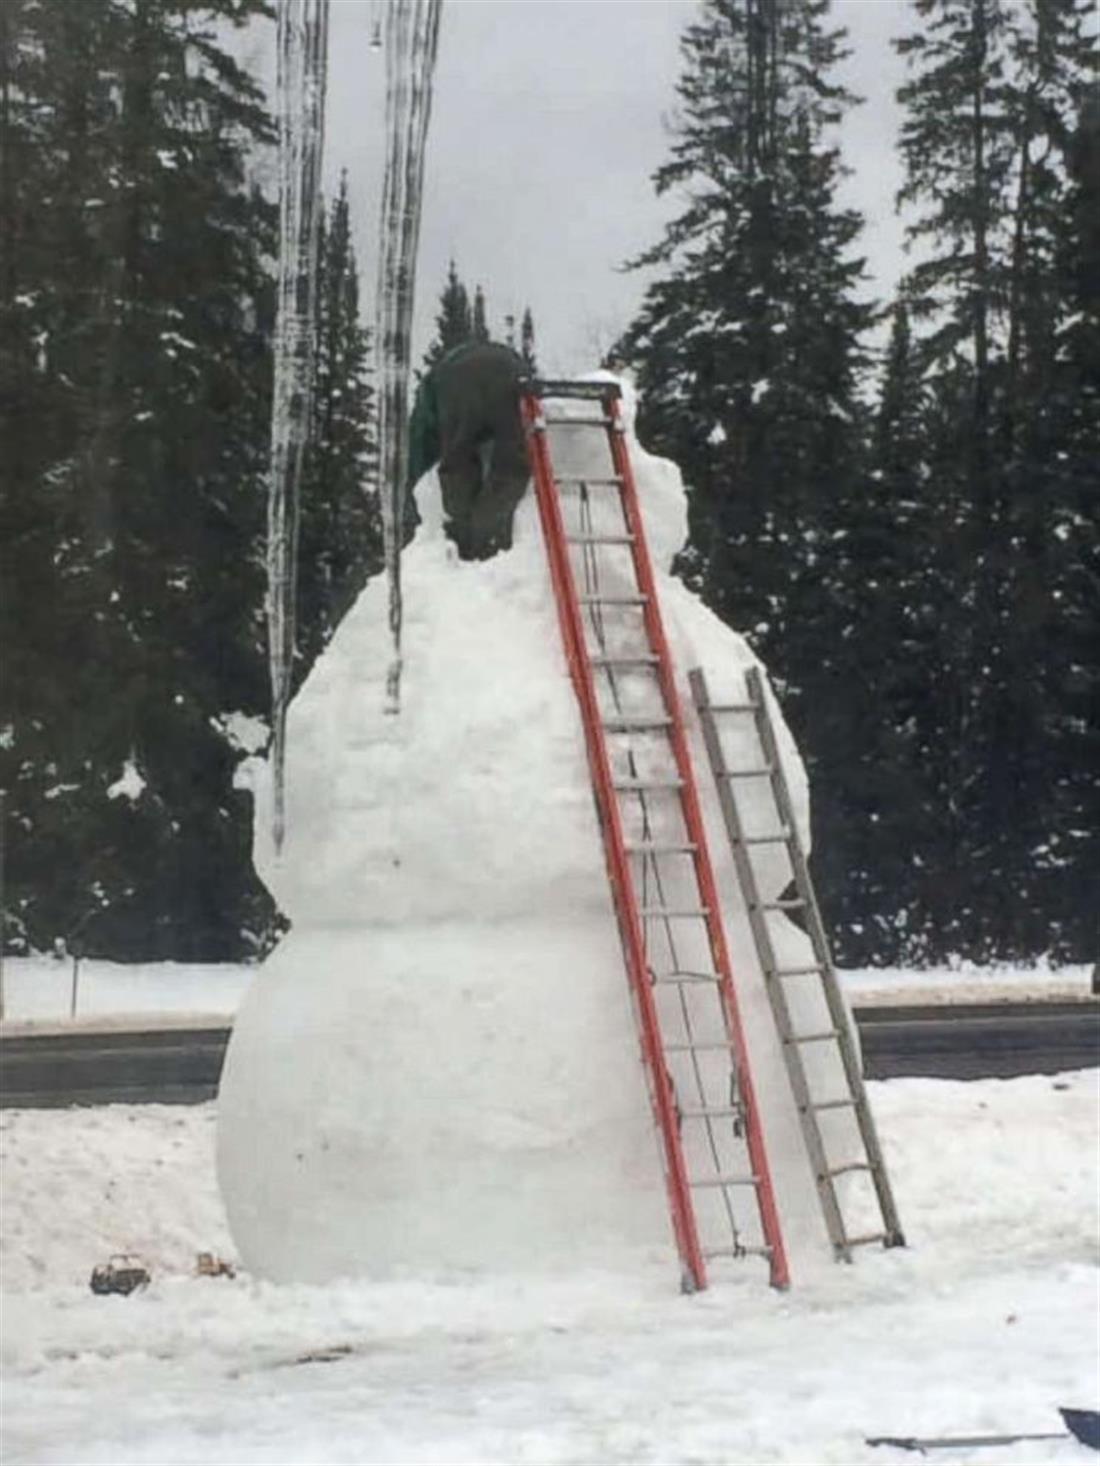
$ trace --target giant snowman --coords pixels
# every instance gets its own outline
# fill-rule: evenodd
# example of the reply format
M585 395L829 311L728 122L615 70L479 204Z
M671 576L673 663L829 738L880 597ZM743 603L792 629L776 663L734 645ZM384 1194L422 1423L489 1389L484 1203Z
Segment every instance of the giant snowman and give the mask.
M460 1270L513 1271L666 1264L672 1282L676 1266L663 1181L587 768L581 722L565 662L533 490L517 510L514 548L485 563L460 563L444 534L435 474L417 489L423 522L403 557L404 669L400 714L386 711L387 587L381 577L369 584L297 696L288 718L287 842L278 856L270 843L270 783L265 765L253 766L256 867L294 926L258 972L235 1023L224 1067L218 1106L218 1174L231 1228L245 1266L274 1280L307 1282ZM704 667L715 701L742 699L752 653L667 571L687 532L679 470L641 450L630 431L629 443L665 622L683 701L788 1252L796 1282L831 1256L686 681L688 668ZM803 764L772 706L803 837L808 840L808 799ZM727 763L760 762L749 720L725 730ZM806 963L809 943L784 917L774 930L783 963ZM781 853L757 861L763 896L776 896L789 875ZM762 1282L760 1261L733 1264Z

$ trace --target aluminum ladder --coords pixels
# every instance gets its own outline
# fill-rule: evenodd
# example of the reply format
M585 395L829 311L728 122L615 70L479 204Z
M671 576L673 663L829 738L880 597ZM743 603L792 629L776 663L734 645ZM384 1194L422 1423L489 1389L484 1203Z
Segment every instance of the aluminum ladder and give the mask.
M719 1258L766 1257L773 1286L787 1287L788 1268L699 802L628 451L617 383L524 382L521 406L563 645L580 711L613 902L635 1011L646 1080L660 1141L670 1212L685 1292L707 1287L709 1262ZM746 1223L733 1200L748 1191L755 1195L755 1213ZM583 461L575 473L562 465L578 453Z
M860 1064L800 836L759 669L746 671L746 701L722 704L712 703L702 669L689 671L689 681L732 850L737 875L776 1024L829 1238L837 1258L850 1261L854 1247L880 1242L889 1247L904 1245L904 1238L862 1076ZM770 911L799 913L814 954L811 965L783 968L778 961L768 918ZM858 1235L848 1230L837 1183L841 1176L862 1175L871 1180L880 1226ZM777 845L785 848L795 894L762 901L752 852ZM752 718L758 752L749 766L728 768L717 720L721 716ZM809 980L818 989L827 1018L812 1030L796 1031L788 995L792 982ZM821 1124L830 1110L854 1113L860 1153L831 1159ZM812 1046L829 1046L840 1059L832 1065L831 1084L841 1083L841 1093L816 1094L803 1055ZM754 828L745 818L736 789L767 780L768 825Z

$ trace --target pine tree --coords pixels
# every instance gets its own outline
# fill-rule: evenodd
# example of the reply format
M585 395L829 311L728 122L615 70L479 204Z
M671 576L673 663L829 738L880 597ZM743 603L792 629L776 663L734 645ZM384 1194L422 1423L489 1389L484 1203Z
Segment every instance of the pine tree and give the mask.
M1066 128L1064 152L1068 174L1061 241L1056 257L1060 301L1049 397L1035 425L1050 447L1031 488L1044 513L1034 515L1023 558L1030 571L1016 605L1016 618L1040 650L1030 668L1030 692L1043 708L1042 780L1036 798L1042 817L1039 838L1027 852L1036 894L1028 948L1076 961L1095 960L1095 872L1100 864L1100 671L1095 651L1100 567L1100 543L1096 531L1097 480L1100 475L1100 101L1084 86Z
M476 286L472 316L472 340L479 342L487 342L490 338L487 322L486 302L482 286Z
M896 301L877 406L871 426L867 471L839 515L838 580L842 641L855 650L839 702L851 724L847 736L848 756L838 761L833 788L816 791L819 799L844 798L845 810L830 825L831 837L848 851L834 898L839 943L849 961L922 963L942 955L943 873L950 863L950 823L945 817L945 764L954 728L953 625L947 610L957 575L952 478L953 454L945 451L945 420L955 421L969 382L925 381L920 343L913 339L906 302Z
M249 802L230 787L236 755L211 724L227 711L263 712L267 697L262 642L262 562L272 295L267 263L274 246L274 211L246 182L247 149L274 138L260 91L221 47L213 23L241 24L267 12L262 0L109 0L94 6L41 0L6 10L7 104L14 132L15 208L5 222L15 261L6 265L5 312L19 314L24 369L33 350L21 404L19 482L4 504L8 568L3 640L20 651L8 668L10 795L9 881L28 941L45 946L78 932L88 949L123 956L229 956L265 941L274 921L273 905L249 868Z
M683 189L689 200L657 246L636 262L659 271L617 353L636 366L640 394L639 431L645 442L680 463L689 489L690 536L679 570L723 619L745 633L766 659L822 788L833 785L847 727L832 715L849 652L837 632L838 508L851 502L860 456L856 386L869 310L855 299L863 262L851 255L862 221L835 201L842 163L826 136L854 100L829 77L843 53L843 33L828 28L829 5L821 0L707 0L701 20L687 28L682 44L681 114L671 159L654 175L658 193ZM842 872L819 868L827 890L841 886ZM822 847L831 847L830 809L823 818Z
M454 259L449 264L447 280L440 297L440 308L436 318L436 335L424 357L423 370L427 371L452 350L472 339L474 329L472 313L467 289L458 276Z
M347 176L344 172L322 236L312 436L307 453L301 500L297 679L304 677L371 575L382 566L382 549L372 391L369 379L369 335L360 322L358 270L351 238ZM457 284L452 264L451 285Z
M538 377L538 369L536 356L535 329L531 307L527 306L524 311L521 323L520 352L526 373L532 377Z
M777 5L773 0L713 0L683 38L682 121L672 158L654 177L660 193L695 179L690 205L640 263L663 267L622 347L638 365L642 430L683 465L691 491L692 526L685 570L717 610L782 658L791 601L786 589L797 577L799 556L813 557L822 504L836 489L852 444L851 426L859 336L869 314L851 298L862 264L846 256L861 226L857 216L833 204L841 164L821 137L851 100L826 77L841 54L841 34L825 30L826 4Z

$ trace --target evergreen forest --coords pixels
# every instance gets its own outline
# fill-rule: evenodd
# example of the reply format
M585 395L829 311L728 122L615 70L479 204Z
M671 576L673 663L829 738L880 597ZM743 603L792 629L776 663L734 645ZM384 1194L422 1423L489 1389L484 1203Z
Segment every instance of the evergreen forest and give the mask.
M839 961L858 965L1096 957L1100 831L1100 102L1093 0L910 0L901 104L901 205L911 238L908 270L890 301L867 298L860 215L842 203L844 119L859 102L836 79L847 45L828 0L703 0L684 31L677 105L654 187L669 199L671 223L633 266L645 271L639 307L612 353L637 380L641 441L680 464L689 493L689 537L676 571L764 659L811 772L817 881ZM240 761L267 746L268 712L264 568L278 208L271 194L272 100L235 58L234 35L272 20L265 0L1 0L0 11L0 756L6 951L67 951L127 960L261 958L286 924L251 868L251 797L233 782ZM362 308L346 177L325 204L311 438L302 490L296 681L304 677L381 559L369 316ZM491 331L484 288L469 290L451 263L422 371L465 340L506 339L537 370L532 311Z

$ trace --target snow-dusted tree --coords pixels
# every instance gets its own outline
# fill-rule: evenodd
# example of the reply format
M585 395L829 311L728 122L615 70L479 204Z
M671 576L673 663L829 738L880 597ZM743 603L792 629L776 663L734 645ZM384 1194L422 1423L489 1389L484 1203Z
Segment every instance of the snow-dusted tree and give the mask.
M852 457L855 377L867 311L853 299L862 264L849 254L861 227L858 216L834 203L842 165L826 134L853 99L828 79L842 52L842 33L829 29L824 0L707 0L701 21L688 27L682 43L681 107L671 159L654 175L657 189L687 200L659 244L639 260L659 272L620 348L638 369L641 433L682 464L690 489L691 533L684 571L721 615L748 632L796 685L791 619L803 575L821 578L823 507L840 492Z
M466 287L459 278L453 258L449 264L447 280L440 296L440 307L436 319L436 334L424 357L423 367L426 371L455 347L465 344L473 335L473 319L470 301Z
M485 296L481 284L476 286L472 313L471 330L472 340L483 342L490 340L490 335L487 323L487 312Z
M851 499L858 474L860 437L856 385L869 309L856 298L863 263L853 255L862 220L835 199L843 170L832 132L854 99L832 79L843 53L843 33L830 26L828 0L707 0L700 19L686 29L672 157L655 174L656 187L682 204L660 242L637 262L655 271L639 314L617 349L636 368L640 395L639 429L644 441L681 464L689 491L690 537L679 568L717 613L748 636L766 658L822 786L832 784L845 733L845 722L831 718L850 652L837 633L838 513Z
M529 305L524 311L521 323L520 344L520 352L526 371L533 376L537 376L538 370L536 355L535 328L531 309Z
M1079 388L1057 370L1060 333L1077 308L1058 269L1070 201L1065 151L1089 72L1089 14L1080 0L915 0L916 29L898 45L910 62L911 78L898 94L907 111L901 137L906 178L901 197L918 211L910 233L924 256L903 284L911 310L923 329L920 345L927 383L940 407L928 447L944 511L945 577L942 675L929 691L944 733L927 773L945 813L941 938L946 948L980 954L1023 955L1087 938L1049 926L1051 903L1067 905L1058 890L1073 881L1072 826L1048 813L1052 724L1066 726L1060 699L1045 673L1068 603L1060 572L1066 557L1051 533L1068 519L1058 504L1063 431L1054 390L1070 400Z
M301 494L297 680L305 675L368 579L382 564L382 548L368 332L360 321L358 271L350 231L348 185L345 173L323 230L318 287L319 301L312 433L306 461Z
M1026 636L1033 659L1020 665L1022 692L1041 704L1042 723L1028 790L1043 813L1038 837L1027 852L1035 894L1027 950L1055 952L1082 961L1095 954L1095 930L1089 931L1100 852L1100 668L1096 654L1097 607L1100 603L1100 537L1097 533L1097 484L1100 479L1100 101L1090 89L1083 89L1076 115L1067 128L1065 156L1070 186L1062 208L1061 246L1056 255L1060 303L1047 396L1032 412L1014 500L1031 508L1027 518L1014 524L1023 570L1018 579L1013 625L1018 637ZM1032 475L1027 498L1022 492L1028 471Z
M275 213L247 184L248 149L273 137L260 91L223 48L219 27L265 15L264 0L107 0L93 5L24 0L4 6L5 156L12 192L5 200L4 322L12 321L18 399L16 476L4 475L6 703L10 710L9 887L30 940L43 946L78 931L89 948L126 956L235 956L270 927L273 905L248 868L248 803L230 787L235 756L210 723L227 710L263 711L267 697L262 646L262 541L270 379L270 259Z

